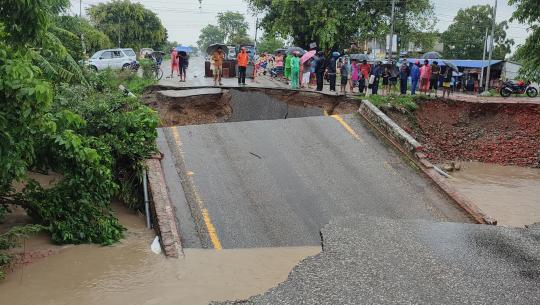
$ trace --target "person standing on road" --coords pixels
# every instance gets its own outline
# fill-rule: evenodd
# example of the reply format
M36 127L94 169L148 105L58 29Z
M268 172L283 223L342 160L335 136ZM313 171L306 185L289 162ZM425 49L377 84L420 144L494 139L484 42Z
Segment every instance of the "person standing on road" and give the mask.
M415 95L419 80L420 76L420 70L419 65L420 65L419 61L416 61L414 65L412 66L411 71L411 95Z
M291 89L298 89L299 87L300 64L299 52L295 51L291 56L290 63L291 68L289 69L291 70L290 75L290 83Z
M311 64L313 60L312 58L307 60L302 64L303 69L302 80L302 85L301 87L303 88L307 86L309 87L311 71Z
M187 53L183 52L178 52L177 59L178 57L178 64L179 72L180 82L185 82L186 80L186 71L189 63Z
M337 52L333 52L327 70L330 86L330 92L336 92L336 78L337 58L341 55Z
M421 82L420 87L420 91L424 93L426 95L429 89L429 81L431 74L431 68L429 64L429 63L428 59L424 60L424 64L420 69L420 76Z
M354 87L358 86L359 78L359 66L356 59L352 59L351 62L351 67L350 86L350 93L353 94Z
M435 95L437 98L438 90L438 84L441 72L441 69L437 61L434 61L432 65L431 66L431 73L430 80L429 95L431 95L431 91L433 90L435 91Z
M389 80L391 76L391 74L388 68L389 67L384 67L384 70L382 74L382 84L383 86L382 95L386 95L390 94L390 85Z
M382 71L382 62L380 61L379 60L372 70L369 82L371 86L373 96L378 94L378 87L380 78Z
M324 74L326 67L326 60L324 56L324 52L320 50L317 54L316 71L315 70L316 76L317 86L316 91L323 91Z
M282 54L280 50L275 57L274 61L275 63L275 67L276 75L281 81L284 75L284 59Z
M410 71L407 59L403 59L403 61L400 67L399 75L400 81L400 91L401 95L405 95L407 93L408 79L410 72Z
M220 85L221 86L222 85L221 78L224 55L223 50L219 46L213 53L212 58L212 62L214 81L214 86Z
M362 75L365 83L364 84L363 88L367 91L368 86L369 84L369 80L371 72L371 65L367 63L367 60L363 60L362 64L360 64L360 72ZM363 92L358 92L361 93Z
M292 54L287 54L285 59L285 63L284 67L285 71L284 73L285 79L290 80L291 76L291 59L295 56Z
M176 48L172 48L171 51L171 73L170 78L173 78L175 71L179 77L179 70L178 61L177 57L178 53L176 50Z
M242 47L240 52L239 52L237 56L238 72L238 85L241 86L239 85L245 86L246 84L245 80L246 78L246 72L249 59L249 57L246 51L245 47Z
M451 97L450 96L451 85L452 77L452 69L447 66L444 74L443 87L443 95L442 97L444 98L446 93L447 98Z
M346 89L348 82L350 73L350 69L351 69L349 64L347 58L343 58L343 62L340 68L340 76L341 74L340 81L340 93L346 94Z

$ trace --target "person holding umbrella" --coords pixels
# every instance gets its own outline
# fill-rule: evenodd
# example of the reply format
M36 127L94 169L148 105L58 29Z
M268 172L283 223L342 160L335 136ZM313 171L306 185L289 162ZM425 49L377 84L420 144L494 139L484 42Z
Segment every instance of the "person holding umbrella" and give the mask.
M291 77L291 60L294 56L291 52L290 54L286 54L284 69L284 73L285 79L289 80Z
M443 87L443 93L442 97L444 98L446 93L447 98L451 97L450 96L451 83L452 79L453 70L451 67L447 66L444 74Z
M189 63L187 53L184 51L179 51L177 56L178 60L178 66L179 72L180 82L185 82L186 80L186 71Z
M242 47L240 52L239 52L237 56L238 72L238 85L241 86L239 85L245 86L246 84L245 80L246 76L246 72L249 59L249 56L246 51L245 47Z
M311 70L311 65L312 59L314 56L316 52L315 50L311 50L302 55L301 59L300 57L300 62L302 66L301 88L303 88L307 84L309 85Z

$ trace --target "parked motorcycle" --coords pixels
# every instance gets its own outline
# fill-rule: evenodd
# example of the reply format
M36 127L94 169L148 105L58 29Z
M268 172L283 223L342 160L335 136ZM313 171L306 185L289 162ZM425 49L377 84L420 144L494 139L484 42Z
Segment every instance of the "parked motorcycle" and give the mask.
M507 82L504 82L500 89L500 95L503 97L508 97L512 94L526 94L531 98L535 98L538 94L538 90L534 87L531 86L531 82L529 81L526 83L522 81L515 82L509 81L505 81Z

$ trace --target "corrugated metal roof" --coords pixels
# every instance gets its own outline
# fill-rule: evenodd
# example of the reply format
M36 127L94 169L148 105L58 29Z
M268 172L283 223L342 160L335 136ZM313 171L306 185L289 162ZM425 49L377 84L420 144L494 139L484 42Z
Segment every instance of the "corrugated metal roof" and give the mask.
M484 68L488 66L488 62L486 59L483 64L481 60L466 60L457 59L453 60L445 60L451 62L460 68ZM445 66L444 62L442 61L446 59L436 59L432 60L429 60L430 64L434 61L437 61L440 66ZM417 61L417 59L420 63L424 63L424 59L419 59L409 58L407 59L409 63L413 63ZM492 60L491 63L492 66L501 62L501 60Z

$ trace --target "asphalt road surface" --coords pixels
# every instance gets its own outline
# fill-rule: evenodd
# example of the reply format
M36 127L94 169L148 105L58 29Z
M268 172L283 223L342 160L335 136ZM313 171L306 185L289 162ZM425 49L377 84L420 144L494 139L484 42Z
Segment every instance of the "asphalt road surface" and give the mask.
M172 195L176 207L184 247L231 248L321 245L320 230L335 217L361 214L397 218L468 222L468 217L391 149L387 147L365 127L358 116L354 115L327 116L274 120L251 121L175 127L160 129L160 149L171 155L170 164L164 164L166 175L173 176L172 168L177 176L167 180L168 188L178 191ZM178 190L184 190L185 198L180 198Z

